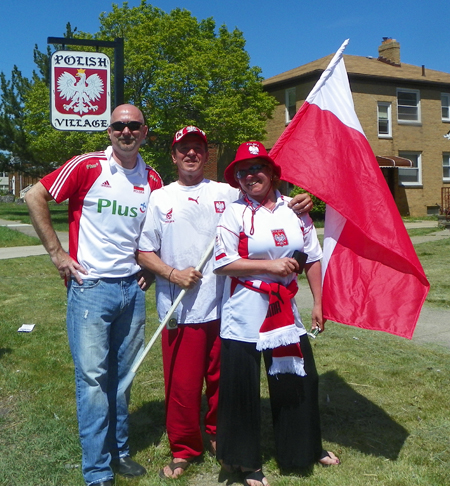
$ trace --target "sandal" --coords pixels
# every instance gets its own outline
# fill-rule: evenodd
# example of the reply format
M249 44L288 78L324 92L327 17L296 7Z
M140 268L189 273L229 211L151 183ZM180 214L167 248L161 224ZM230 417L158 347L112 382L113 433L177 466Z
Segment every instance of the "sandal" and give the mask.
M168 465L172 473L173 474L176 469L180 468L184 471L181 474L175 477L165 475L164 468L162 468L159 472L159 477L162 479L175 479L179 477L184 474L184 473L191 463L188 461L175 462L172 460Z
M247 474L244 480L244 481L247 486L251 486L248 480L252 480L260 482L262 486L268 486L269 484L261 469L260 470L254 471L249 474Z
M340 464L340 460L339 459L333 452L329 451L323 450L319 459L319 463L324 467L327 467Z

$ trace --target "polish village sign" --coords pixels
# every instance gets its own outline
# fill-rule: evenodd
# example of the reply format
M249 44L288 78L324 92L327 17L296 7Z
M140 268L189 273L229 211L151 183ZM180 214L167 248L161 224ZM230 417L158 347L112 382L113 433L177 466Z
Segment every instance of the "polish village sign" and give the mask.
M51 122L53 127L59 130L90 131L101 131L106 130L109 124L111 109L110 60L108 56L102 53L94 52L62 51L60 50L53 53L51 60Z

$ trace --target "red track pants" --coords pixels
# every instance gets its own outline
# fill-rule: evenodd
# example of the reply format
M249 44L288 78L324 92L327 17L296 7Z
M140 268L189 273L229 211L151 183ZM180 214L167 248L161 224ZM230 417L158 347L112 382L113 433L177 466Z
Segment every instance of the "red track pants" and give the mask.
M204 381L206 387L205 391L208 407L205 417L205 432L215 437L217 417L219 376L220 368L220 340L219 336L220 320L216 320L201 324L182 324L175 330L164 329L162 333L162 348L164 372L166 401L166 427L173 457L187 459L199 456L203 451L203 443L200 423L202 390Z

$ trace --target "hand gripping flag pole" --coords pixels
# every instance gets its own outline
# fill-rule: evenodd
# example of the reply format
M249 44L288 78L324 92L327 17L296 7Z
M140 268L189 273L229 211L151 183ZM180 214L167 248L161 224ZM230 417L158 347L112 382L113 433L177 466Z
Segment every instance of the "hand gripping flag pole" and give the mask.
M177 307L183 298L187 290L183 289L176 298L168 312L149 342L141 355L137 361L132 367L131 372L135 374L156 340L174 313ZM207 261L210 257L214 247L215 237L208 246L203 255L200 261L195 269L198 271L202 270Z

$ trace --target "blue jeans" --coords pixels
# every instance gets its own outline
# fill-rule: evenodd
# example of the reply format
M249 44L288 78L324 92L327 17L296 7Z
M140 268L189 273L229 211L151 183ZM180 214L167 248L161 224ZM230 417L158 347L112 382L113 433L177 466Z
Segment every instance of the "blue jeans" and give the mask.
M94 280L85 280L81 286L74 279L69 282L68 293L67 324L69 343L75 367L76 394L77 412L80 438L82 449L82 468L84 479L88 485L113 479L111 462L121 457L129 456L128 431L128 407L133 376L130 371L134 362L143 350L144 342L145 308L145 293L140 289L135 276L123 278L113 278Z

